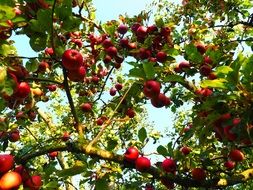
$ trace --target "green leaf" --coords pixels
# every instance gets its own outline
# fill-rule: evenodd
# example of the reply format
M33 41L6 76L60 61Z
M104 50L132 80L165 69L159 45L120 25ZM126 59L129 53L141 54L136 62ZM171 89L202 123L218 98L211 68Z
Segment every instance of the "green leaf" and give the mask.
M76 165L71 168L61 170L57 172L56 173L58 177L63 177L74 176L82 173L86 170L86 166L84 165Z
M164 82L174 82L185 83L185 81L184 77L183 77L179 75L169 75L164 78Z
M94 189L100 189L103 190L101 189L105 190L109 190L108 185L108 183L106 179L102 178L103 179L97 179L95 183L95 187L97 187Z
M52 181L48 183L43 187L49 189L49 188L53 189L57 188L57 190L59 186L60 188L60 184L56 181Z
M47 46L47 35L41 33L39 34L33 34L33 36L31 36L30 41L29 40L30 45L34 51L38 52L44 50Z
M38 24L39 24L41 28L43 28L44 31L51 31L52 18L51 17L51 11L50 9L44 10L45 9L40 9L37 13Z
M227 89L227 85L226 87L227 80L222 78L221 79L207 80L202 81L201 83L201 87L204 88L208 88L206 87L211 88L218 88Z
M142 64L144 69L145 75L146 73L146 78L149 79L153 79L155 76L155 70L153 64L154 63L148 62L143 62L143 64Z
M168 156L168 152L166 148L163 146L161 145L157 147L157 153L163 155L164 156Z
M143 70L143 69L138 68L134 68L129 70L129 75L128 73L129 77L131 77L142 78L143 80L146 76L144 71Z
M68 19L68 17L72 15L72 6L71 1L67 0L64 0L61 6L57 7L59 6L56 7L55 12L56 16L59 17L60 20L64 20Z
M147 137L147 133L145 128L143 126L138 132L138 136L139 140L143 143Z
M112 150L116 147L118 143L117 140L110 140L109 139L108 144L107 150L111 151Z
M30 72L34 72L37 71L39 64L38 60L36 59L29 59L31 60L27 61L25 67L26 65L26 69Z
M10 20L15 17L15 12L14 12L12 7L5 5L0 4L0 23L3 22L8 21L6 20Z
M217 67L215 72L217 75L222 74L228 74L228 73L233 71L233 69L231 67L227 66L220 66L218 67Z
M15 55L17 52L16 53L16 48L13 46L6 43L5 43L1 45L0 48L0 55L6 56L6 57L11 54L11 55Z
M201 54L198 51L196 47L192 44L189 44L185 46L185 52L188 60L192 61L196 63L201 63L203 62L203 58Z
M62 25L62 29L63 29L67 31L71 31L79 29L79 27L81 23L81 19L76 17L70 16L69 15L68 19L65 20Z

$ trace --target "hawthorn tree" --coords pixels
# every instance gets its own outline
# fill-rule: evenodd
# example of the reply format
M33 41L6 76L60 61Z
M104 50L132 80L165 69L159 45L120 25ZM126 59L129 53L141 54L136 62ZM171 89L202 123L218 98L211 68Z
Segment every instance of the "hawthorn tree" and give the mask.
M253 170L252 165L253 158L252 154L253 116L252 111L253 91L252 87L253 67L252 44L253 24L252 2L248 0L184 0L178 4L173 4L167 1L154 1L148 9L133 17L122 15L116 20L100 23L95 20L95 9L90 0L0 0L0 109L1 113L0 134L0 189L138 189L187 189L191 188L230 189L252 189ZM171 111L175 119L169 129L159 132L147 121L146 104L152 104L154 112L159 112L162 107ZM21 39L28 36L31 48L38 55L32 58L18 55L12 37L17 35ZM145 150L153 148L152 153L147 154Z

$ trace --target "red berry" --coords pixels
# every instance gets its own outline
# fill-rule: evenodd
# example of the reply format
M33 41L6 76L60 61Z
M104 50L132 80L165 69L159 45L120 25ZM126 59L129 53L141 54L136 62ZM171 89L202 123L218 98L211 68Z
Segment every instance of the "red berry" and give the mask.
M165 159L162 163L162 166L163 170L169 173L174 173L176 170L176 164L174 160L170 158Z
M133 147L129 147L126 151L124 155L124 159L130 162L134 162L138 157L139 156L139 152L137 148Z
M232 170L235 166L235 162L231 161L226 161L224 164L224 165L228 170Z
M205 179L206 177L206 173L204 169L202 168L194 168L193 170L192 168L191 175L192 173L192 178L196 180L201 181Z
M161 51L160 51L156 54L156 58L158 62L164 63L166 61L167 55L165 52Z
M149 169L150 169L151 165L151 163L149 159L143 156L142 156L138 158L137 158L135 162L135 166L138 171L143 172Z
M159 82L152 80L148 80L150 81L146 81L144 84L144 88L143 91L146 97L150 98L158 96L160 94L160 90L161 86Z
M244 154L239 150L238 149L234 149L233 151L232 149L228 156L232 161L239 162L244 160L245 158Z

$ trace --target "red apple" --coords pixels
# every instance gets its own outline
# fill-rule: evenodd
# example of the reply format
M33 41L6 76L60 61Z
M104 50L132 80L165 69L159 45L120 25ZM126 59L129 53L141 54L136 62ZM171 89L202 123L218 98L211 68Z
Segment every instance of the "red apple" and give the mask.
M44 73L45 73L48 68L49 70L50 65L49 67L49 64L45 61L44 60L40 62L38 68L37 72Z
M58 156L58 151L53 151L55 152L50 152L49 154L50 158L54 159L54 158Z
M153 97L152 96L151 103L152 105L157 108L160 108L164 106L167 106L171 103L170 98L166 97L165 94L161 93L157 96Z
M102 42L102 46L106 49L112 46L113 46L113 45L112 41L108 38L106 39Z
M144 88L143 91L146 97L150 98L158 96L160 94L160 90L161 86L160 83L154 80L148 80L150 81L146 81L144 84Z
M244 154L239 150L238 149L235 149L231 150L231 151L228 156L232 161L239 162L244 160L245 158Z
M119 83L117 83L116 85L115 83L115 87L119 92L123 87L123 85Z
M96 120L96 124L100 126L103 125L104 121L101 117Z
M201 181L205 179L206 177L206 173L204 169L202 168L194 168L193 170L192 168L191 175L192 173L192 178L198 181Z
M16 188L20 186L22 182L22 179L19 173L12 171L5 173L0 179L0 189L7 189L5 190L9 189Z
M156 58L158 62L164 63L166 61L167 55L165 52L161 51L160 51L156 54Z
M171 29L168 27L165 27L161 28L161 35L165 37L169 36L171 32Z
M174 173L176 170L176 164L174 160L170 158L168 158L163 161L161 167L162 165L163 170L169 173Z
M23 182L30 178L30 175L28 171L24 166L20 165L18 166L16 166L15 170L14 168L14 172L16 172L20 174Z
M204 63L207 64L211 65L213 63L212 59L208 56L205 56L204 59Z
M113 46L111 46L105 49L105 50L108 55L112 57L113 57L117 56L117 52L118 52L117 48Z
M1 154L0 157L0 173L5 173L9 171L9 170L13 168L14 164L14 157L12 155L6 154Z
M137 158L135 162L135 167L138 171L143 172L149 169L150 169L151 165L150 159L146 158L148 157L140 156L142 157Z
M229 141L235 141L237 137L237 135L230 130L234 127L232 126L233 125L224 127L224 134Z
M206 49L205 45L204 45L200 43L196 44L196 47L200 54L204 54L206 51Z
M205 64L203 64L200 68L200 74L203 76L207 76L211 73L212 69L209 65Z
M111 96L115 96L117 91L117 89L115 88L111 88L109 93L110 93Z
M12 131L9 133L9 141L14 142L18 141L20 138L20 134L18 130L17 129Z
M120 24L117 29L117 30L120 34L124 34L128 31L128 27L126 25L122 24Z
M126 151L124 155L124 159L130 162L134 162L138 157L139 156L139 152L137 148L133 147L129 147Z
M185 71L183 70L188 69L190 68L190 63L185 61L181 61L183 62L180 62L178 66L181 71Z
M19 83L19 84L17 88L17 91L13 94L16 98L20 98L21 99L25 98L30 94L31 90L29 84L26 82L23 82Z
M147 27L143 26L139 26L137 30L136 31L136 35L140 37L144 37L148 34L148 30Z
M80 106L81 110L84 112L90 112L92 109L92 104L90 103L82 103Z
M151 56L151 51L145 48L140 48L138 53L138 57L142 60L147 59Z
M126 114L129 118L133 118L135 115L135 110L134 112L133 108L128 108L126 112Z
M30 187L28 188L35 190L41 189L39 188L41 187L43 183L41 177L42 176L37 175L33 175L35 176L32 176L27 180L24 182L24 186L26 187Z
M56 91L55 90L57 89L57 85L53 84L49 85L46 87L50 92Z
M231 161L226 161L224 164L224 165L227 169L228 170L232 170L235 166L235 162Z
M83 65L83 58L82 54L78 51L73 49L69 49L65 51L62 56L62 63L64 67L68 70L76 70L81 66Z
M64 140L65 142L69 140L70 138L70 136L68 132L64 132L61 138L63 142Z
M191 149L189 147L185 146L180 149L180 150L184 155L188 155L191 151Z
M84 66L80 66L77 70L69 70L67 74L68 77L71 81L76 82L83 82L84 80L84 78L86 74L86 68Z
M128 47L129 41L127 38L123 38L119 40L121 41L119 43L121 47L126 48Z
M112 60L111 56L107 55L106 54L103 60L104 63L107 64L111 62Z
M48 55L53 56L54 55L54 51L53 48L46 48L45 50L45 54Z

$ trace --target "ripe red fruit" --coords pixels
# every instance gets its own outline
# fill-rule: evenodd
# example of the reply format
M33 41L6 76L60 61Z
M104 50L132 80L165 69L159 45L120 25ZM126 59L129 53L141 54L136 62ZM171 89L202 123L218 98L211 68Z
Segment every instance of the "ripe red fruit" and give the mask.
M203 64L200 68L200 74L203 76L207 76L211 73L212 69L209 65L205 64Z
M14 130L10 132L9 137L9 141L14 142L18 141L20 138L20 134L18 130Z
M16 188L20 186L22 182L22 179L19 173L12 171L5 173L0 179L0 189L9 189Z
M68 70L76 70L81 66L83 65L83 57L79 51L73 49L69 49L65 51L62 56L62 63L64 67Z
M14 157L11 155L7 154L4 154L0 155L0 173L5 173L11 169L13 168L14 164Z
M43 73L46 72L46 68L47 69L50 67L48 63L47 62L43 60L43 61L40 62L38 68L37 72Z
M134 32L137 32L137 30L141 25L141 24L137 22L135 23L131 26L131 30Z
M119 92L123 87L123 85L119 83L117 83L116 85L115 83L115 87Z
M151 98L159 95L160 94L160 90L161 86L159 82L152 80L148 80L150 81L146 81L144 84L144 88L143 91L146 97Z
M152 33L156 31L158 31L158 27L155 25L150 25L152 26L148 26L147 31L148 29L148 33Z
M82 103L80 106L81 110L84 112L88 112L92 110L92 104L90 103Z
M139 152L137 148L133 147L129 147L126 151L124 155L124 158L126 161L133 162L138 158L139 154Z
M100 78L98 77L99 76L93 75L91 79L92 82L96 84L99 82Z
M167 55L165 52L161 51L160 51L156 54L156 58L158 62L164 63L166 61Z
M201 181L205 179L206 177L206 173L204 169L202 168L194 168L193 170L192 168L191 175L192 173L192 178L196 180Z
M204 59L204 63L207 64L211 65L213 63L212 59L208 56L205 56Z
M104 63L106 64L110 63L112 59L111 56L107 55L106 54L103 60Z
M168 158L163 161L161 167L162 165L163 170L169 173L174 173L176 170L176 164L174 160L170 158Z
M215 73L213 72L212 72L208 75L208 79L212 80L217 79L217 77Z
M140 37L144 37L148 34L148 30L147 27L143 26L139 26L136 32L136 35Z
M241 121L241 119L239 118L234 118L232 122L234 126L235 125L238 125Z
M30 175L28 171L24 166L20 165L18 166L14 169L14 172L16 172L20 174L22 179L22 181L27 181L25 180L29 179Z
M167 106L171 103L170 98L169 98L162 93L161 92L158 96L152 97L151 102L152 105L157 108L160 108L164 106Z
M100 126L103 125L104 121L102 118L98 118L96 121L96 124Z
M105 49L105 50L108 55L112 57L113 57L117 56L117 52L118 52L117 48L113 46L111 46Z
M232 149L228 156L232 161L239 162L244 160L245 158L244 154L239 150L238 149L234 149L233 151Z
M113 45L112 41L108 38L106 39L102 42L102 46L105 48L109 48L109 47L113 46Z
M67 74L67 75L70 80L74 82L79 82L80 80L80 82L84 81L84 78L86 74L86 68L84 66L80 66L77 70L69 70Z
M52 56L54 53L53 48L46 48L45 50L45 54L48 55Z
M169 36L171 32L171 29L168 27L165 27L161 28L161 35L165 37Z
M132 108L128 108L126 112L126 114L129 118L133 118L135 116L135 112Z
M180 150L184 155L188 155L191 151L191 149L189 147L185 146L180 149Z
M64 141L68 141L70 138L70 136L68 132L64 132L62 136L62 140Z
M50 152L49 155L50 157L54 159L54 158L58 156L58 151L53 151L55 152Z
M117 91L117 89L115 88L111 88L109 92L111 96L115 96Z
M227 169L228 170L232 170L235 166L235 162L231 161L226 161L224 164L224 165Z
M155 190L154 186L150 184L148 184L145 186L145 190Z
M181 71L186 70L184 69L189 69L190 67L190 66L189 62L183 61L181 62L180 62L178 66Z
M142 156L138 158L137 158L135 162L135 167L138 171L143 172L149 169L150 169L151 165L151 163L149 159L143 156Z
M119 43L121 47L122 46L123 48L127 48L129 43L129 40L126 38L122 38Z
M146 59L148 59L151 55L151 51L147 49L143 48L140 48L138 53L138 57L143 60Z
M124 34L128 31L128 27L126 25L122 24L118 26L117 30L120 34Z
M50 92L56 91L55 90L57 89L57 85L53 84L49 85L46 87Z
M200 54L204 54L206 52L206 48L205 45L204 45L200 43L199 42L196 46L196 47Z
M32 176L27 180L24 182L24 186L27 187L31 188L29 189L37 190L41 187L43 183L41 177L42 176L37 175L33 175L35 176Z
M19 83L19 84L17 88L17 90L14 94L15 97L22 99L27 97L31 91L29 84L26 82L23 82Z

